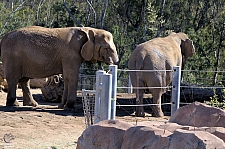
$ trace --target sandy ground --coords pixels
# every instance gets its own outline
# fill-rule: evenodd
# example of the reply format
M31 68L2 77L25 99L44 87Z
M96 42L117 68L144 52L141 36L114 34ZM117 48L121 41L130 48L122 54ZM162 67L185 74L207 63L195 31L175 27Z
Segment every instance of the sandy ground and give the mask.
M85 120L83 112L82 104L78 105L77 111L66 111L57 109L57 103L46 103L41 93L40 89L32 89L33 97L39 104L38 108L26 107L5 107L6 92L0 92L0 149L6 148L21 149L72 149L76 148L78 138L86 128ZM154 121L167 121L169 117L167 116L160 118L155 118L147 114L145 118L139 118L135 117L129 109L122 108L118 108L116 119L120 119L124 121L132 122L147 121L147 120ZM17 96L22 106L22 93L21 89L17 89Z

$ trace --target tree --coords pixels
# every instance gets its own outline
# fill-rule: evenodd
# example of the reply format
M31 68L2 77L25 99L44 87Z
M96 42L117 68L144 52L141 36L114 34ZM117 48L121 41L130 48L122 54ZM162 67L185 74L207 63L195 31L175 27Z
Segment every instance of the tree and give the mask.
M185 32L194 42L196 53L190 58L185 66L185 69L192 70L212 70L218 71L214 73L210 72L203 73L195 72L184 73L184 78L193 77L190 79L194 82L216 85L220 80L224 78L219 71L224 70L225 60L224 29L225 17L225 3L220 0L179 0L175 1L171 0L96 0L38 0L0 0L0 13L2 14L0 17L0 37L4 36L8 31L25 26L34 25L49 27L61 27L78 26L80 25L98 28L102 28L109 31L113 34L115 44L119 55L120 61L119 67L123 69L127 69L127 62L132 51L137 45L153 38L166 36L171 32ZM127 77L128 74L120 73L119 77ZM210 78L205 82L201 82L200 78Z

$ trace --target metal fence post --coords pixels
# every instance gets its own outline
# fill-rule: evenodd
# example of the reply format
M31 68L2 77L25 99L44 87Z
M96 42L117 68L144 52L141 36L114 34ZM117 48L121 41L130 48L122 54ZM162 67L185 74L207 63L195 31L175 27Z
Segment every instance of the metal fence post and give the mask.
M109 65L110 74L112 74L112 87L111 102L111 119L114 120L115 120L116 112L116 100L117 84L117 65Z
M101 102L100 119L100 121L105 120L109 120L111 115L111 99L112 83L112 75L110 74L102 74L104 75L100 75L100 77L102 80L102 85Z
M96 71L96 90L95 99L95 103L94 118L94 124L98 123L99 121L100 123L100 116L101 106L100 108L101 103L100 99L102 91L102 87L101 84L102 86L102 81L100 77L102 75L106 72L102 70L98 70L100 71Z
M130 76L129 74L128 87L129 87L128 90L128 94L134 93L133 92L132 84L131 81Z
M172 100L171 111L171 115L173 115L175 111L179 108L180 100L180 88L181 72L181 67L179 66L175 66L174 68L173 66L174 73L173 71L172 80Z

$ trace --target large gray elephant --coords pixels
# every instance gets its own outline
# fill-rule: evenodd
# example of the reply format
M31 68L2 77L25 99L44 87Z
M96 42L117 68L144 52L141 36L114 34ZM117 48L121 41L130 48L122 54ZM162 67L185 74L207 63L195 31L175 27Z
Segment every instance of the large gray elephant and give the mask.
M143 95L145 87L149 87L149 90L152 94L153 98L153 104L161 104L161 98L162 94L166 92L165 87L171 83L172 79L172 71L156 71L159 70L172 70L173 66L184 66L188 58L194 54L195 50L193 43L186 34L182 33L176 33L172 32L169 36L163 38L159 37L138 45L132 53L129 60L128 65L129 70L157 70L153 72L149 72L131 71L130 74L131 82L134 87L142 87L139 89L133 89L136 94L136 104L143 104ZM160 105L152 105L153 116L159 117L164 116ZM144 107L136 107L136 116L144 116ZM150 88L151 87L160 87L158 88Z
M77 93L76 95L79 73L79 69L82 62L87 61L97 62L98 61L104 62L107 64L116 64L118 61L118 57L115 45L114 44L112 34L108 31L86 27L53 28L53 29L35 26L31 26L18 29L11 32L4 36L1 41L1 53L4 69L5 76L8 83L7 106L19 106L18 102L16 99L16 86L18 82L21 85L23 93L23 105L30 106L37 106L38 104L33 98L30 91L29 80L31 78L42 78L51 76L57 74L63 74L64 80L64 89L62 101L59 105L59 108L69 109L74 108L74 104L76 100Z

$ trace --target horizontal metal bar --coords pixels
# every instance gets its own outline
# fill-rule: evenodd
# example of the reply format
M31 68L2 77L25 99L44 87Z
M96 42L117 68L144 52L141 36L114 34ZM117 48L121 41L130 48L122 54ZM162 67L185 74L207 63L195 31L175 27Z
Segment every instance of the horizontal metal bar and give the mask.
M173 72L175 70L130 70L118 69L118 71L132 72L153 72L164 71L168 71Z
M196 88L201 89L205 89L210 88L210 89L214 88L218 88L225 89L225 87L216 86L218 87L214 86L209 87L211 86L206 87L202 86L179 86L183 88L188 88L193 89L191 88L195 89Z
M123 89L123 88L126 89L130 88L137 89L145 89L158 88L168 88L173 86L168 86L166 87L118 87L116 88Z
M137 107L144 106L148 106L161 105L171 105L173 103L163 103L161 104L148 104L134 105L115 105L118 107L135 107L133 106Z

